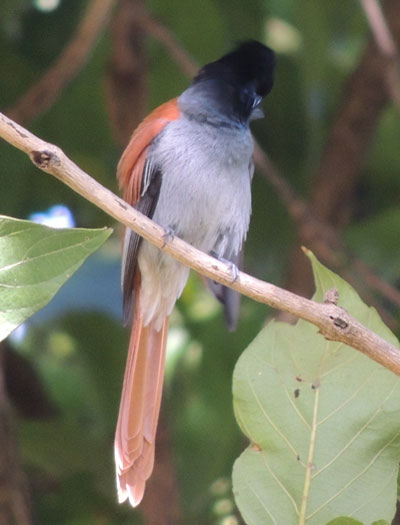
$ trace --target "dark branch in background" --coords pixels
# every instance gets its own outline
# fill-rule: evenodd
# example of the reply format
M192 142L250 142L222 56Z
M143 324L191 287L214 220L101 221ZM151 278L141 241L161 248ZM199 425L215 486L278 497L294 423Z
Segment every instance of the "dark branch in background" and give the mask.
M18 456L11 414L6 392L4 373L4 352L7 344L3 341L0 345L0 441L1 445L0 450L0 492L1 496L0 505L0 524L29 525L32 523L31 516L31 509L30 500L27 482L21 469Z
M364 10L365 14L378 47L383 55L394 58L397 58L397 51L395 42L391 34L380 4L377 0L359 0Z
M146 32L149 35L163 44L166 49L185 75L191 78L197 73L199 68L196 62L182 46L173 33L159 20L151 15L147 12L142 19L143 28Z
M145 9L143 0L121 0L112 24L112 52L106 75L107 85L107 99L111 124L116 141L121 147L125 147L133 131L144 117L148 106L148 96L149 90L147 70L146 35L143 29L141 20L143 19Z
M146 493L140 506L140 510L147 525L181 525L183 521L180 503L177 478L174 466L174 457L165 404L161 412L157 430L157 446L156 459L153 473L146 489Z
M399 55L397 47L389 28L380 4L377 0L360 0L366 15L369 24L375 40L378 47L383 56L388 59L387 72L386 77L390 94L393 101L400 110L400 79L398 67L399 65Z
M148 96L149 92L146 45L147 35L143 27L147 20L147 14L143 0L121 0L112 23L112 52L106 76L107 82L107 96L110 118L115 138L121 147L125 147L133 131L145 116L148 108ZM144 523L154 525L173 524L178 525L182 524L182 515L180 505L180 496L174 464L174 459L168 419L165 415L166 403L162 403L159 423L157 429L157 445L155 466L139 510L143 517Z
M9 108L6 112L12 119L22 123L26 123L36 118L47 110L57 99L62 91L86 64L97 41L108 21L116 0L92 0L89 5L72 38L57 59L43 75L18 101L14 106Z
M329 266L338 270L356 289L360 290L361 294L368 303L374 305L380 313L387 324L394 330L398 329L398 324L395 318L370 294L365 290L367 285L396 306L400 307L400 292L384 280L353 254L344 244L337 230L326 222L318 218L305 201L296 194L289 183L279 173L264 151L256 145L255 150L255 160L259 171L275 189L286 207L289 214L296 224L298 235L301 239L303 244L311 248ZM291 317L284 313L279 313L278 317L282 320L292 321ZM292 255L297 262L298 256L296 252L300 252L300 245L296 245L296 249ZM296 290L288 285L291 290L304 295L304 289ZM313 285L313 280L310 284L310 289ZM311 271L307 267L307 274ZM303 280L299 283L304 285ZM311 288L309 295L313 292Z
M9 342L9 340L5 340L2 345L3 353L3 362L5 386L8 397L21 416L26 419L45 420L52 419L58 415L58 411L52 400L46 391L40 377L30 361L15 350Z

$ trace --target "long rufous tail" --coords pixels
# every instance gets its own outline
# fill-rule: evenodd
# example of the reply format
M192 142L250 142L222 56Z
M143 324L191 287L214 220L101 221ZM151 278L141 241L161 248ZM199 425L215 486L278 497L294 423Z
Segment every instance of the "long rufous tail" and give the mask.
M168 324L168 318L166 318L160 331L156 331L151 323L147 326L143 326L142 316L138 314L137 307L131 335L125 372L114 446L118 495L119 503L129 498L130 503L134 506L139 504L144 494L145 484L153 469L155 449L155 439L162 394L165 360L165 354Z

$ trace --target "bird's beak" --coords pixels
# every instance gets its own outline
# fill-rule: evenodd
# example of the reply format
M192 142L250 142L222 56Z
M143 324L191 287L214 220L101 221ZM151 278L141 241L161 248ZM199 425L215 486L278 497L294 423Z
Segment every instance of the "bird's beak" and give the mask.
M264 112L262 108L258 106L251 111L250 117L250 121L260 119L265 117Z

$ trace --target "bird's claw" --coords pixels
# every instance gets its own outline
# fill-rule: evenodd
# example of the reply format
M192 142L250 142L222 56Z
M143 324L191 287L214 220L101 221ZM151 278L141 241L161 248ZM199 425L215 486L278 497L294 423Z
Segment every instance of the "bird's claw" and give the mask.
M237 266L237 265L230 261L222 258L221 261L222 262L226 263L232 275L232 281L230 282L234 283L237 281L239 274L239 270Z
M228 267L232 275L232 283L236 282L238 278L239 274L239 269L236 264L235 264L231 261L223 257L219 256L216 252L212 251L211 255L218 259L220 262L225 263Z

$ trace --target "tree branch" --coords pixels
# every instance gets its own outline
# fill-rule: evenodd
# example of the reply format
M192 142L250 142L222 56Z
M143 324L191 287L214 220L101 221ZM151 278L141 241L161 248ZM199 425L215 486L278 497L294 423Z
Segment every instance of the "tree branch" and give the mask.
M57 59L41 77L18 101L14 106L9 108L6 112L11 118L21 123L31 121L49 108L69 82L76 76L86 63L95 44L109 17L116 0L92 0L88 7L73 36Z
M70 160L58 147L42 140L0 113L0 136L17 148L25 152L37 167L54 176L118 221L130 228L163 251L194 270L257 301L288 312L317 326L326 339L342 342L360 351L400 376L400 350L364 326L340 307L332 303L320 304L240 272L236 281L232 283L232 275L230 266L198 250L176 237L166 243L164 229L140 213L110 191L102 186Z

